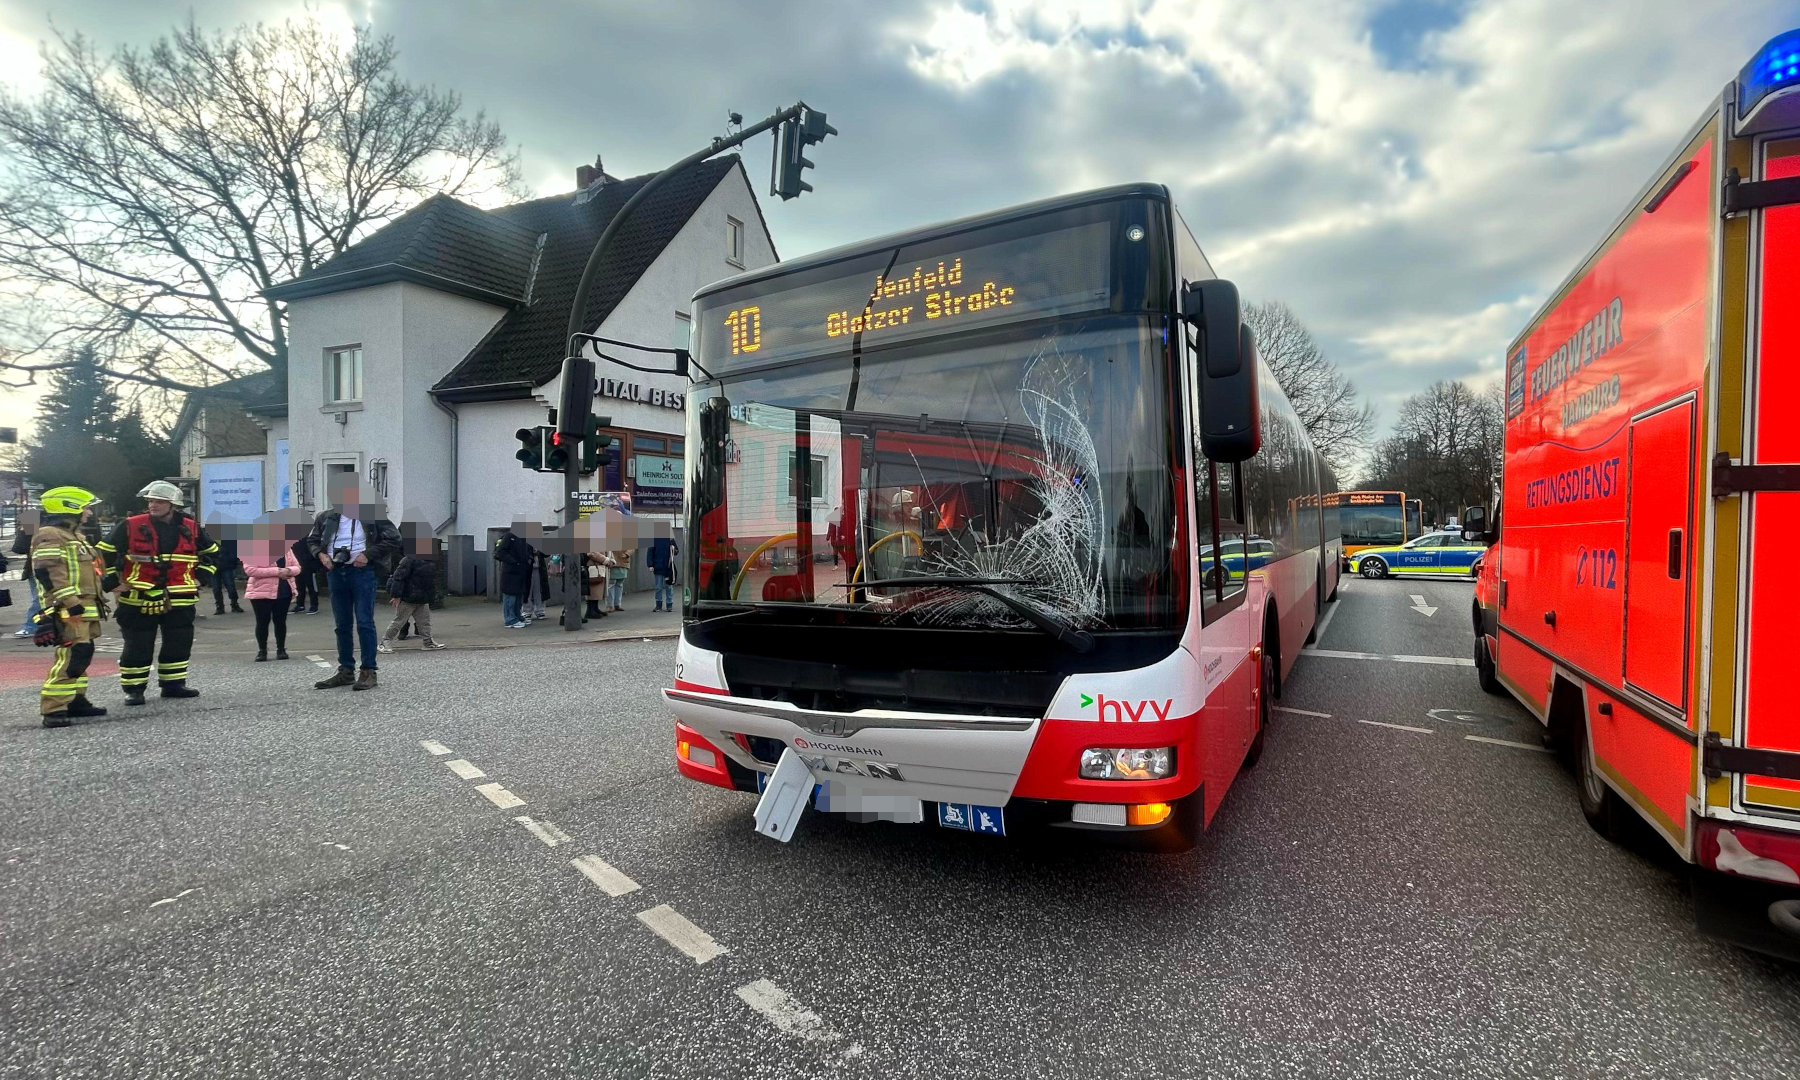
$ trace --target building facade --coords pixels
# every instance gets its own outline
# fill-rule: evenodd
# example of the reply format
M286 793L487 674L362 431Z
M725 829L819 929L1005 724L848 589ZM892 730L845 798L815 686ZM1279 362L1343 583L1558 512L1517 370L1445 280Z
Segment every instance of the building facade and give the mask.
M332 474L348 474L383 493L393 519L421 522L439 537L472 536L475 550L485 552L491 532L520 519L554 525L562 519L562 477L525 470L516 458L518 429L542 426L558 400L569 308L589 252L612 216L647 178L620 180L584 167L576 193L485 211L446 197L432 198L317 269L270 292L289 304L289 367L280 440L286 447L286 466L274 464L278 432L271 423L266 454L288 488L287 505L323 510ZM659 348L687 347L690 297L702 286L777 258L747 175L736 157L690 168L647 197L621 227L596 282L583 325L598 336ZM655 369L673 366L668 355L589 345L600 385L594 411L610 419L614 460L603 472L582 479L582 489L631 493L635 514L679 525L685 437L685 377L631 371L608 357ZM278 481L264 501L277 507Z

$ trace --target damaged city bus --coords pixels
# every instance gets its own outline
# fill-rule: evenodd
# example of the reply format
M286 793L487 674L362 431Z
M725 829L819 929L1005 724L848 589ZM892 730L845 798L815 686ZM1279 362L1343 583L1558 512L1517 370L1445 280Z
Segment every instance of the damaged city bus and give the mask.
M1068 196L853 245L731 278L694 299L687 477L688 553L675 687L664 694L676 717L677 769L701 782L763 794L757 829L785 841L803 809L1001 834L1029 827L1093 831L1164 849L1192 846L1241 768L1256 762L1273 698L1338 580L1341 538L1320 509L1335 483L1240 321L1237 289L1216 277L1161 185L1130 185ZM1274 549L1249 561L1249 537Z

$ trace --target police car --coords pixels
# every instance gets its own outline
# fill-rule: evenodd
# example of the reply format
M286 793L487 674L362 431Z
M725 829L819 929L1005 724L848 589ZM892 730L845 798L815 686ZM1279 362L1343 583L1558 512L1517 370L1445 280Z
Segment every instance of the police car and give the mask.
M1377 547L1361 549L1350 559L1351 571L1366 578L1376 579L1396 575L1474 576L1476 559L1486 550L1482 545L1464 541L1459 530L1445 530L1424 535L1399 546Z

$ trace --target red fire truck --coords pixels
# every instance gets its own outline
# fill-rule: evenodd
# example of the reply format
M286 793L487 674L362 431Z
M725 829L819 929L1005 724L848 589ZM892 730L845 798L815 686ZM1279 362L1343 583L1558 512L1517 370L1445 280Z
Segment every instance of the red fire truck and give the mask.
M1507 425L1500 513L1471 507L1464 532L1490 541L1474 601L1477 673L1484 690L1511 693L1540 719L1576 770L1581 811L1611 838L1635 815L1692 864L1697 918L1703 931L1800 960L1800 713L1789 678L1794 537L1800 534L1800 65L1800 30L1771 40L1710 106L1606 235L1512 344L1507 355Z

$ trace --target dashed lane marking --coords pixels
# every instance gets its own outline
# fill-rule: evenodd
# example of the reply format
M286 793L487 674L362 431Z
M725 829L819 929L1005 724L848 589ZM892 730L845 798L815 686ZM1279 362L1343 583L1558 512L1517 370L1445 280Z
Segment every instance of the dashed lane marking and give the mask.
M1331 714L1278 706L1273 706L1273 711L1288 714L1328 719L1332 718Z
M522 825L547 846L553 847L563 843L571 842L572 838L551 822L538 821L528 816L517 816L514 820Z
M440 756L450 754L451 750L440 743L433 740L421 740L420 745L429 753L435 756Z
M163 898L153 902L148 906L152 909L166 904L170 904L192 893L199 891L203 887L196 887L183 890L173 896Z
M1430 734L1434 733L1432 729L1363 719L1357 721L1362 724L1412 732Z
M461 779L468 780L485 777L485 772L467 760L458 758L445 763L447 767Z
M774 983L766 979L760 979L735 989L736 996L752 1009L785 1034L816 1043L837 1041L841 1036L830 1028L818 1015L802 1005Z
M516 796L500 784L496 782L476 786L476 790L481 793L500 809L509 809L514 807L526 805L526 801Z
M1363 660L1380 660L1409 663L1471 667L1475 666L1472 658L1394 654L1382 654L1362 652L1318 649L1307 649L1303 651L1308 655L1331 658Z
M314 654L308 654L305 658L319 667L325 669L330 670L336 667L334 663L325 659L322 655Z
M1473 735L1466 735L1464 740L1548 754L1555 753L1552 749L1539 745L1488 737Z
M571 860L571 864L609 896L616 897L637 891L640 887L638 883L594 854L590 854Z
M667 904L663 904L637 914L637 918L671 945L690 957L698 964L703 964L728 951L710 936Z

